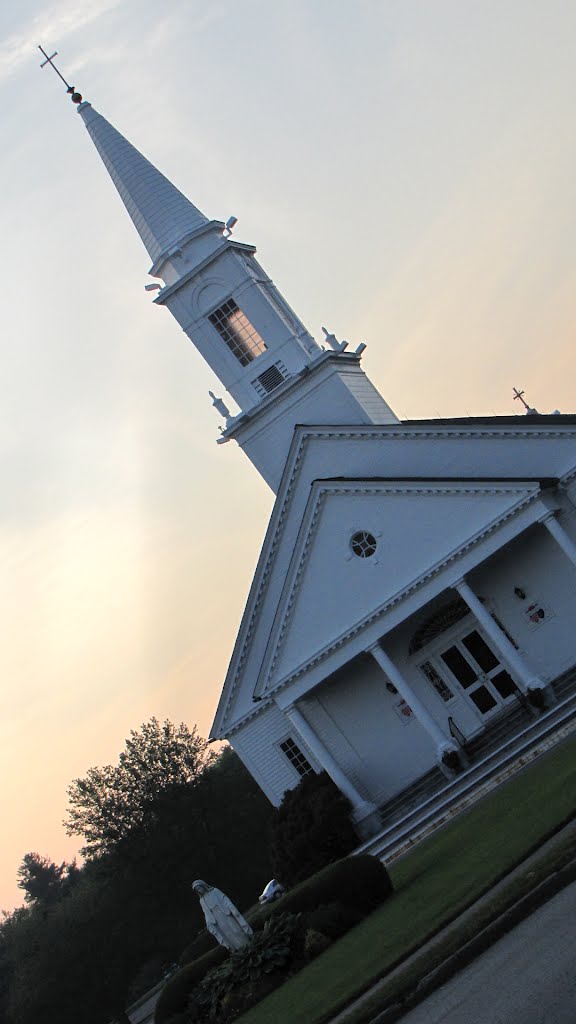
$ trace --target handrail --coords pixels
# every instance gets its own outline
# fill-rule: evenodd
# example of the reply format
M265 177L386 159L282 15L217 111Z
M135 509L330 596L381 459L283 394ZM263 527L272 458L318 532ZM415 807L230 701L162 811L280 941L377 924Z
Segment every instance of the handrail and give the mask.
M452 737L457 740L461 748L465 749L467 742L466 738L462 732L456 724L451 715L448 719L449 730Z

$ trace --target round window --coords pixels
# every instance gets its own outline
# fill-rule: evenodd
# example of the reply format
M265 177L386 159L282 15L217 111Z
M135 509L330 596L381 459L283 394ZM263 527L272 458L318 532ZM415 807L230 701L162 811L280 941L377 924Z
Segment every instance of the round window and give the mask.
M367 531L359 531L352 536L350 542L353 553L360 558L368 558L374 555L377 547L377 541L373 534Z

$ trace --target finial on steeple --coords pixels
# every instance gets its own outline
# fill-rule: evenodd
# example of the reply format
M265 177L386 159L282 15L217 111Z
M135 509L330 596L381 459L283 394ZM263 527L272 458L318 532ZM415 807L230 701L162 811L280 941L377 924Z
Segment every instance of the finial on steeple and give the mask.
M212 400L212 404L215 408L226 420L230 419L231 415L230 411L222 399L216 397L212 391L208 392Z
M82 101L82 95L76 91L75 86L70 85L65 79L56 66L53 61L54 57L58 55L56 50L50 57L40 45L37 45L46 59L41 63L40 67L43 68L48 64L51 66L66 87L68 92L71 96L72 102L79 105Z
M348 342L346 341L339 342L335 335L331 333L324 327L321 328L325 336L326 341L334 351L341 352L345 350L348 346Z
M524 396L524 390L520 391L515 387L513 388L514 400L520 400L524 407L527 415L538 415L538 412L535 408L529 407L523 396Z

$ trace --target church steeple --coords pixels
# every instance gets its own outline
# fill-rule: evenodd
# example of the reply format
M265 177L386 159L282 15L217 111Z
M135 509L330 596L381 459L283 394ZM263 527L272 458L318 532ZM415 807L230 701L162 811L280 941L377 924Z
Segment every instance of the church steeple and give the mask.
M223 221L209 220L88 103L77 94L78 110L153 262L149 273L165 282L154 302L167 307L238 405L241 412L234 416L227 415L221 441L235 439L274 490L279 484L295 427L299 423L337 424L399 422L360 368L361 345L353 354L326 332L327 350L316 342L255 259L256 248L231 239ZM226 405L216 398L214 406L226 415Z
M185 236L204 228L209 224L208 219L162 174L103 117L87 101L77 107L90 136L154 264L164 255L168 254Z

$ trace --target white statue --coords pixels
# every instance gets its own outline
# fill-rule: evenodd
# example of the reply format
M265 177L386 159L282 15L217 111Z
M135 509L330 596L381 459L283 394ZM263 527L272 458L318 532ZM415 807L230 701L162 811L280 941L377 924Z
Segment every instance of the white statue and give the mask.
M195 880L192 886L200 900L200 904L205 915L206 927L219 943L232 951L238 950L247 944L253 936L253 930L229 898L219 889L211 886L201 880Z

